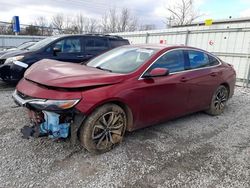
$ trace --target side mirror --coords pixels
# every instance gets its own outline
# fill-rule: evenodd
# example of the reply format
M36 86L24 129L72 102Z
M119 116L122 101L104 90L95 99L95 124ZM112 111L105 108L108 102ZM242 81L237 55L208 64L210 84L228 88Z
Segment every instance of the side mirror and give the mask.
M169 70L166 68L156 68L152 69L149 73L147 73L143 76L147 78L152 77L156 77L167 76L169 74Z
M57 53L61 52L61 49L57 47L54 47L53 50L53 54L56 55Z

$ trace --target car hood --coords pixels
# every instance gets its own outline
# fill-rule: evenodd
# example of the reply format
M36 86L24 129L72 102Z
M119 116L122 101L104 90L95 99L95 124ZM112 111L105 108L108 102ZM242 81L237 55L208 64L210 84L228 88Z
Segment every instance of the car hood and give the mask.
M9 51L4 51L6 52L1 55L0 53L1 57L1 59L5 59L16 56L20 55L24 55L28 53L30 51L26 50L13 50Z
M34 64L26 71L24 76L27 80L46 86L62 88L78 88L94 86L109 85L121 82L125 79L125 75L123 74L112 73L107 71L100 70L96 68L83 65L66 62L62 62L48 59L44 59Z

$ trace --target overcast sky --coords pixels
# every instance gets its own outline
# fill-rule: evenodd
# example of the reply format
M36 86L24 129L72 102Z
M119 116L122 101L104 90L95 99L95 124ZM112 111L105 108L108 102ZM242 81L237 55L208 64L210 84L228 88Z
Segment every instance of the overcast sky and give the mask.
M86 16L96 18L100 18L109 8L114 7L120 8L125 7L129 8L138 19L140 23L147 24L155 24L159 29L164 27L163 21L167 14L165 7L169 4L173 4L176 0L0 0L0 21L11 21L12 16L16 15L20 17L20 22L24 24L28 24L33 23L36 18L40 16L44 16L48 19L51 19L52 16L58 13L63 13L67 15L73 15L78 13L82 13ZM195 6L204 16L199 19L204 20L208 18L217 19L222 19L227 18L232 15L233 18L240 17L250 17L250 0L195 0Z

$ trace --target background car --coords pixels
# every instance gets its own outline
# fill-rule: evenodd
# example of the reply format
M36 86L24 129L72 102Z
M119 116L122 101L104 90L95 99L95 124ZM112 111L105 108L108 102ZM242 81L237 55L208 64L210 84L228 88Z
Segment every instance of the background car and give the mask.
M76 65L48 60L44 60L34 65L26 71L25 78L20 81L13 96L17 104L27 107L34 126L39 126L33 130L41 130L52 137L68 137L70 127L71 139L79 137L81 143L88 151L96 153L106 152L121 142L125 131L131 131L191 113L199 111L205 111L212 115L218 115L222 113L229 98L233 96L236 77L235 71L232 66L224 62L215 56L203 50L182 46L175 46L169 47L143 45L139 46L127 46L116 48L93 59L86 65Z
M11 57L17 53L30 47L36 43L36 41L30 41L28 42L22 43L22 44L14 48L12 48L1 51L0 52L0 65L4 63L5 59L1 57L1 56L6 55L4 56L8 57L6 56Z
M38 42L34 45L28 48L24 51L18 51L14 53L1 56L0 62L4 62L4 64L0 66L0 76L4 82L17 83L22 77L27 68L36 62L42 59L53 59L61 61L71 62L76 63L80 63L85 62L94 57L104 52L116 47L129 44L129 41L118 36L102 35L92 35L73 35L55 36L47 38Z

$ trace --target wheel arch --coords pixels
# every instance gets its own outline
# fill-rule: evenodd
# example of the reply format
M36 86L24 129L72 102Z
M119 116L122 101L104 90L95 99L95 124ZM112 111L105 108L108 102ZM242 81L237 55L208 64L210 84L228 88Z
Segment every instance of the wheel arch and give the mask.
M220 84L224 86L227 88L227 89L229 93L229 97L231 93L230 86L227 82L223 82L223 83Z
M115 104L121 107L125 112L127 116L127 125L126 130L128 131L132 131L133 127L133 115L132 111L128 105L120 101L117 100L115 101L108 102L111 103Z
M104 105L109 104L115 104L122 108L125 112L127 116L127 126L126 130L128 131L132 131L134 126L133 127L134 122L134 118L131 108L124 102L118 99L110 99L112 100L104 101L98 104L91 108L91 109L87 114L89 115L96 109Z

